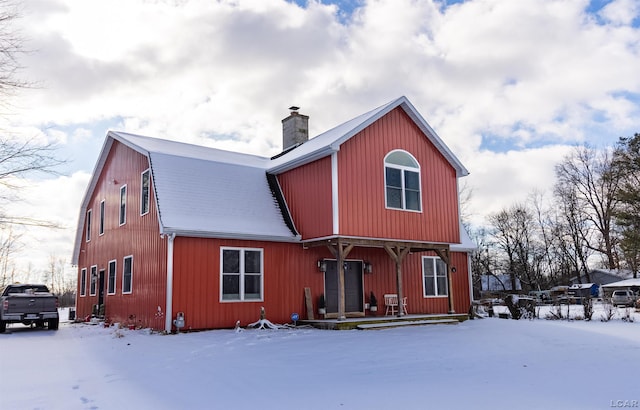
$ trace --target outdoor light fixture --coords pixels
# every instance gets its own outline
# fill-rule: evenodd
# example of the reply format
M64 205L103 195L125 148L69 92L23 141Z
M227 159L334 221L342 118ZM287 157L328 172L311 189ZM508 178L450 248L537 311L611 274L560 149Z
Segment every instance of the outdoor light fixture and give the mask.
M457 271L456 267L452 267L451 270L452 273L456 273Z
M326 272L327 268L327 265L325 260L323 259L319 259L321 260L318 260L317 264L319 271L324 272Z
M365 273L372 273L372 264L370 262L366 261L364 263L364 269Z

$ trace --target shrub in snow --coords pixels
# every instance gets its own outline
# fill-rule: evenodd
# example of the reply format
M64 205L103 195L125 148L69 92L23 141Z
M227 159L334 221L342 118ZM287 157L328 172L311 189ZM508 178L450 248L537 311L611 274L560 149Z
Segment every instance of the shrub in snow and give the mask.
M524 298L517 295L507 295L504 300L510 313L512 318L517 320L521 318L533 319L535 316L535 301L531 298Z
M614 306L610 303L603 303L603 312L604 312L601 316L601 321L603 322L607 322L611 320L615 315L616 314L616 310Z
M557 305L553 305L547 314L545 318L549 320L559 320L563 319L562 309L560 304L555 304Z
M634 319L632 315L631 316L631 311L629 307L625 308L624 316L622 316L622 320L630 323L634 322Z

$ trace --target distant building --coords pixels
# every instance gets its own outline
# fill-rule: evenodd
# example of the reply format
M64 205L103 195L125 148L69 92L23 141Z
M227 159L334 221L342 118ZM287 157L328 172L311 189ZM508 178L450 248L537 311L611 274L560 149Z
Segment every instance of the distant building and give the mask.
M579 277L575 277L571 278L570 283L571 285L576 284L592 283L600 285L608 284L622 280L632 278L633 276L632 272L628 270L604 269L594 269L589 272L589 279L587 279L586 275L582 275Z
M496 275L481 275L481 290L484 292L496 292L513 291L511 279L510 275L504 274L500 274ZM516 277L516 291L521 291L522 287L519 279Z
M616 290L629 290L633 291L637 296L640 291L640 278L630 278L624 280L607 284L602 286L603 292L603 296L608 298Z

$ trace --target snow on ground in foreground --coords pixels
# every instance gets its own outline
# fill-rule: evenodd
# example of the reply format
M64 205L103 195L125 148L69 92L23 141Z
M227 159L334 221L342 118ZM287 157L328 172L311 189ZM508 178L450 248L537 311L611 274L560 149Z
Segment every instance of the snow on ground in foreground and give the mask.
M638 364L640 360L640 313L634 313L636 322L623 322L619 316L608 322L600 322L598 312L592 321L507 320L494 318L469 321L460 324L410 327L369 331L327 331L304 328L285 330L221 330L165 336L142 330L119 330L84 324L62 323L57 332L11 325L6 334L0 334L0 409L408 409L604 409L640 406L640 384L638 380Z

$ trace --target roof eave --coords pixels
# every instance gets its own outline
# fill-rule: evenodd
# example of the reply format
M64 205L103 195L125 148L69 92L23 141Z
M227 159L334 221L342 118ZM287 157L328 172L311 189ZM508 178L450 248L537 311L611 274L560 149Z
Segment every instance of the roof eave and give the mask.
M241 240L249 240L273 242L279 242L298 243L302 240L300 235L292 236L267 235L229 232L221 232L205 231L191 230L176 228L165 227L160 234L168 235L175 234L176 236L202 238L236 239Z
M305 164L312 162L330 155L335 152L339 151L339 146L335 147L333 143L332 145L325 146L317 150L288 162L282 164L271 168L267 169L267 172L276 175L298 167Z

